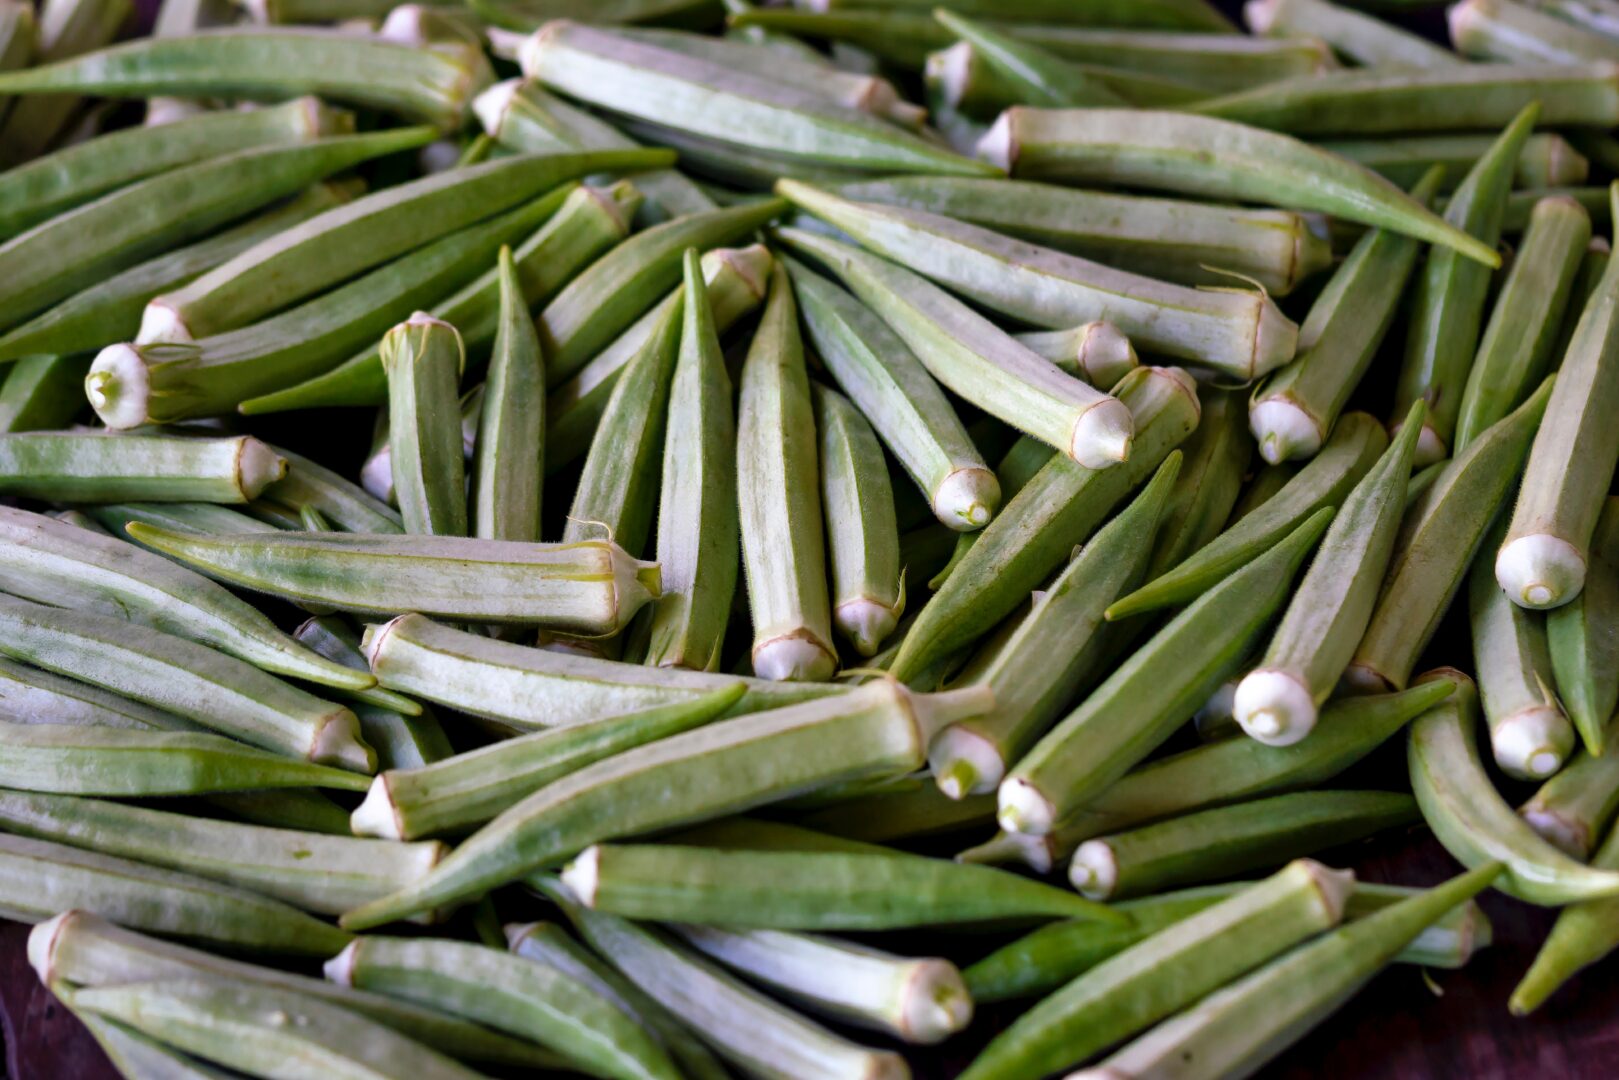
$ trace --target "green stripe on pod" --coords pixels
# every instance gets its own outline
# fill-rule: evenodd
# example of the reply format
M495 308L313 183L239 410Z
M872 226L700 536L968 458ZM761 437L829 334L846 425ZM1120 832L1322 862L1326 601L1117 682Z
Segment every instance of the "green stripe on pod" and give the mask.
M409 884L428 870L449 849L436 841L409 845L216 821L166 811L62 795L0 791L0 822L8 832L184 872L254 892L315 913L335 914Z
M1338 925L1354 881L1350 873L1332 871L1310 860L1300 860L1229 898L1160 930L1075 979L1034 1007L999 1034L962 1075L965 1080L1042 1076L1067 1067L1175 1012L1307 938Z
M639 709L685 702L736 683L737 677L678 669L661 669L508 643L439 625L419 615L405 615L389 623L366 628L365 651L380 684L524 731L568 726ZM742 679L748 691L733 711L754 712L845 692L845 687L821 683L781 683L760 679Z
M1020 103L1049 107L1126 106L1131 103L1100 80L1091 78L1082 70L1037 45L1021 41L951 11L935 9L934 17L953 34L967 42L1000 79L1008 84Z
M1426 411L1421 401L1413 405L1399 434L1363 478L1346 495L1258 664L1238 685L1233 702L1233 717L1250 737L1272 745L1290 745L1307 737L1315 726L1319 708L1335 690L1370 622L1406 508L1406 488Z
M0 833L0 911L8 918L37 923L65 910L84 909L129 928L188 940L232 951L319 958L345 946L352 936L282 902L193 876L51 842Z
M545 405L544 358L522 289L522 284L511 248L503 245L498 254L500 307L481 414L472 473L473 535L485 539L531 541L539 540Z
M1603 959L1619 945L1619 899L1603 898L1582 900L1564 908L1527 971L1509 999L1509 1009L1516 1016L1526 1015L1537 1009L1566 982L1582 969ZM1610 875L1619 872L1619 831L1611 831L1590 860L1591 869Z
M68 984L86 988L213 975L243 985L293 991L301 996L325 1001L402 1032L450 1056L470 1061L533 1068L554 1068L558 1063L555 1056L528 1044L418 1005L337 985L322 980L231 959L138 933L85 910L67 910L37 925L28 938L28 959L44 985Z
M1253 34L1277 37L1311 37L1323 39L1339 55L1359 66L1372 67L1391 65L1419 68L1455 65L1459 61L1452 53L1420 36L1383 20L1325 0L1256 0L1244 5L1244 18Z
M959 685L983 685L994 691L995 707L986 715L944 728L929 744L929 762L939 788L953 799L995 791L1006 773L1044 733L1085 685L1098 677L1116 653L1124 630L1106 625L1102 613L1108 603L1143 578L1183 460L1180 451L1172 451L1139 495L1080 549L1054 582L1034 595L1031 610L1007 633L981 648L956 680Z
M1537 202L1493 309L1463 390L1453 443L1458 452L1480 433L1522 403L1560 354L1553 351L1559 340L1574 284L1591 237L1591 216L1573 199L1553 196Z
M1322 450L1251 512L1244 514L1240 505L1230 527L1178 564L1107 608L1107 618L1117 620L1193 600L1266 551L1321 508L1340 505L1355 485L1366 475L1389 444L1382 425L1365 413L1355 412L1342 417Z
M1614 755L1595 756L1587 753L1577 753L1564 769L1543 784L1529 800L1518 808L1518 813L1540 835L1578 860L1588 860L1599 839L1608 833L1619 805L1619 766Z
M816 681L829 678L838 666L832 638L815 421L795 303L784 267L772 267L769 298L742 366L738 389L737 478L741 548L753 634L750 656L753 672L769 680Z
M1316 511L1284 540L1195 601L1141 647L1019 761L999 787L999 822L1006 830L1040 834L1052 831L1062 819L1094 798L1163 742L1243 660L1291 591L1292 579L1333 516L1329 508Z
M1563 314L1558 334L1550 354L1551 359L1559 362L1564 356L1588 301L1601 279L1611 256L1609 240L1600 236L1593 236L1583 253ZM1606 189L1593 189L1600 193L1602 206L1606 209L1608 205L1608 193ZM1582 206L1590 213L1592 208L1582 201ZM1597 220L1593 215L1593 228Z
M389 444L394 493L407 534L465 537L467 532L462 425L456 390L465 364L465 348L454 326L420 312L386 333L380 351L389 386Z
M1406 794L1375 791L1315 791L1289 793L1205 810L1127 831L1085 841L1076 849L1068 869L1069 881L1085 896L1099 900L1147 895L1169 888L1240 874L1359 840L1386 830L1410 825L1421 819L1415 800Z
M179 37L144 38L112 46L78 57L0 76L0 94L74 92L106 97L237 97L278 101L301 92L391 112L450 131L460 129L471 98L493 79L487 62L476 46L439 45L423 48L347 33L337 29L232 27L206 30Z
M646 708L506 740L421 767L390 770L379 775L352 820L354 834L407 840L466 832L488 821L547 784L604 758L702 725L734 708L747 690L745 684L734 680L731 685L686 701Z
M262 497L270 502L295 509L310 507L318 511L336 527L348 532L397 533L402 531L401 517L398 512L337 473L305 457L277 446L272 449L289 463L286 475L262 491Z
M1542 837L1510 808L1485 771L1477 749L1478 704L1470 679L1449 668L1429 674L1455 681L1458 691L1413 724L1408 754L1411 783L1425 819L1445 848L1467 867L1479 867L1498 860L1507 867L1497 886L1501 891L1533 904L1556 906L1619 895L1619 871L1578 863Z
M1071 1074L1078 1080L1132 1080L1147 1076L1194 1080L1253 1073L1334 1011L1423 934L1492 883L1502 868L1491 862L1316 938L1246 977L1215 991L1197 1004L1116 1051L1096 1067Z
M89 429L0 435L0 492L31 498L83 502L141 501L243 503L253 500L286 472L286 461L260 441L249 436L218 438L148 434L129 436Z
M465 898L558 862L600 841L724 816L832 783L914 771L924 763L927 739L942 725L988 709L992 694L979 688L922 696L890 681L877 681L828 699L720 722L617 755L554 782L507 811L469 838L420 886L348 913L347 924L374 926Z
M1507 499L1551 393L1552 379L1548 378L1524 404L1489 428L1443 469L1406 513L1371 621L1343 678L1349 686L1363 693L1405 688L1419 656L1425 650L1456 595L1490 526Z
M657 533L657 559L661 567L663 591L652 612L645 663L652 666L711 670L717 666L733 604L740 554L737 490L736 424L732 389L698 252L690 248L685 252L681 331L672 379L664 439Z
M1385 179L1359 165L1277 133L1215 117L1146 110L1043 110L1018 107L1005 111L980 144L979 155L1003 165L1016 178L1141 187L1325 213L1443 245L1493 268L1501 262L1494 249L1433 214Z
M1619 59L1619 43L1613 37L1591 31L1563 17L1561 12L1501 0L1465 0L1452 6L1446 15L1454 48L1466 58L1524 64L1577 64L1583 61Z
M931 278L994 310L1035 325L1055 330L1102 318L1114 324L1141 347L1159 355L1192 361L1244 380L1261 375L1292 359L1298 330L1262 292L1200 291L1169 284L999 235L990 230L926 211L876 203L859 203L797 181L781 180L775 190L874 252ZM882 276L825 245L807 249L832 266L859 293L871 289L850 278Z
M1592 557L1588 565L1585 589L1570 603L1547 613L1546 630L1557 694L1590 754L1601 755L1605 749L1605 728L1619 701L1619 628L1619 500L1610 497L1605 503L1593 536Z
M1451 446L1482 325L1491 279L1489 269L1448 249L1431 250L1418 281L1403 362L1396 387L1393 417L1400 418L1419 400L1427 403L1426 428L1416 460L1419 467L1443 459ZM1525 107L1472 169L1445 209L1445 220L1491 248L1499 242L1505 203L1512 184L1512 169L1541 113L1538 102Z
M1181 369L1142 367L1128 375L1115 390L1119 401L1131 409L1135 431L1130 461L1104 470L1087 469L1062 455L1053 455L984 530L932 599L923 606L890 671L902 681L914 678L931 666L970 645L1018 607L1025 597L1071 558L1073 546L1084 541L1198 424L1199 412L1195 384Z
M1364 234L1316 299L1300 329L1298 358L1255 388L1249 408L1250 423L1262 457L1269 463L1311 458L1320 451L1347 401L1366 374L1392 324L1421 246L1414 239L1380 228ZM1443 174L1437 167L1427 171L1412 190L1412 197L1427 206Z
M868 931L1029 918L1096 917L1105 910L1069 891L992 868L900 853L727 850L671 844L602 844L589 847L561 870L561 882L584 906L628 918L781 930Z
M355 941L324 965L330 982L417 1002L546 1046L589 1073L618 1080L674 1080L680 1075L661 1046L626 1012L590 986L555 969L477 944L444 940L373 937Z
M84 410L83 379L89 368L89 355L22 355L7 371L0 386L0 432L7 433L51 430L67 426Z

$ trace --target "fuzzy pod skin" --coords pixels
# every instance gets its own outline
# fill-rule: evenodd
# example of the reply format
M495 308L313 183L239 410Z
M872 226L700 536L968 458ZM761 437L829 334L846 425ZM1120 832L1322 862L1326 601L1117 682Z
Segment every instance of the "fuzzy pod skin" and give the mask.
M90 358L85 356L42 354L22 356L12 364L0 384L0 434L58 429L68 425L83 411L85 404L82 393L83 377L88 371Z
M1076 190L1038 182L954 177L915 176L843 184L831 189L848 200L905 207L954 218L1145 276L1189 286L1232 285L1231 272L1256 281L1274 296L1288 295L1302 280L1331 265L1330 244L1315 221L1295 212L1212 205L1189 201Z
M1146 1076L1191 1080L1252 1074L1334 1011L1425 932L1493 883L1501 872L1501 865L1493 862L1457 876L1442 885L1418 893L1321 936L1251 974L1212 993L1196 1005L1114 1052L1096 1067L1071 1074L1083 1080L1132 1080Z
M1462 395L1453 443L1458 452L1491 425L1516 408L1542 379L1553 360L1562 358L1554 353L1576 277L1592 233L1590 214L1574 200L1554 196L1537 202L1483 334Z
M1321 508L1340 505L1351 489L1364 477L1389 444L1382 425L1367 414L1355 412L1345 415L1322 450L1253 512L1234 517L1235 523L1180 563L1110 606L1105 615L1113 621L1195 599L1259 556Z
M1509 999L1509 1009L1516 1016L1524 1016L1536 1010L1566 982L1581 970L1604 959L1619 945L1619 899L1602 898L1578 901L1564 908L1527 971ZM1589 860L1594 870L1611 874L1619 871L1619 832L1611 832Z
M1039 46L999 33L990 27L949 11L935 9L935 18L950 31L969 44L1000 80L1006 82L1020 100L1029 104L1052 107L1125 106L1131 104L1101 80L1088 77L1085 72Z
M890 670L894 677L906 682L972 643L1014 610L1025 597L1070 558L1074 543L1083 542L1150 472L1197 426L1200 413L1194 382L1177 368L1140 367L1115 387L1117 399L1130 409L1135 432L1130 461L1105 470L1088 469L1061 455L1053 455L983 531L940 589L920 611Z
M932 376L897 334L867 306L790 256L782 259L789 270L806 336L839 387L873 423L873 427L921 490L936 518L950 529L966 532L983 527L999 508L1002 494L995 477Z
M8 655L58 673L78 677L91 672L97 684L194 721L257 746L295 758L367 773L375 770L375 754L360 738L353 713L283 682L242 661L188 640L132 624L119 618L49 608L20 600L0 599L0 621L6 628L3 649Z
M665 1052L632 1016L590 986L555 969L525 961L509 953L465 942L371 936L354 942L325 964L326 977L334 983L403 998L532 1041L557 1051L573 1065L615 1080L674 1080L680 1075Z
M925 759L926 741L939 726L988 709L992 695L978 688L920 696L893 682L875 682L832 698L721 722L621 754L572 773L513 806L461 844L423 885L348 913L348 924L374 926L464 898L553 864L603 840L724 816L829 783L914 771Z
M1323 0L1252 0L1243 6L1244 20L1254 34L1278 37L1310 37L1322 39L1337 53L1359 66L1400 65L1417 69L1457 64L1457 59L1452 53L1420 36L1372 16Z
M1126 832L1085 841L1076 850L1068 868L1069 881L1085 896L1099 900L1154 894L1164 889L1250 871L1365 838L1385 830L1412 824L1421 818L1414 800L1404 794L1374 791L1317 791L1285 794L1201 811Z
M737 482L742 557L753 629L751 664L756 675L771 680L820 681L830 677L838 665L833 645L819 486L815 420L792 292L784 267L773 267L769 298L743 365L738 387Z
M273 672L342 689L362 690L374 684L374 679L303 648L276 628L262 613L204 577L124 542L20 510L0 507L0 584L13 595L45 604L129 620L215 648Z
M993 823L995 806L992 793L953 800L946 796L928 775L911 778L907 787L891 790L879 790L842 800L798 818L805 827L850 839L878 844L892 843L980 828Z
M1182 447L1185 462L1172 490L1144 581L1151 580L1193 556L1223 531L1239 495L1255 444L1246 428L1246 416L1241 391L1219 391L1212 388L1200 391L1203 415L1198 428Z
M1234 671L1289 593L1293 577L1325 529L1333 512L1322 508L1269 551L1199 598L1144 644L1099 687L1020 760L999 787L999 823L1009 831L1039 834L1051 832L1063 818L1098 795L1167 738Z
M827 551L833 624L863 658L874 656L897 625L905 604L898 529L887 467L880 444L865 417L843 395L820 386L811 387L820 447L820 478L823 514L827 530Z
M273 503L300 510L306 506L317 511L337 528L349 532L396 533L404 531L398 512L337 473L303 456L279 447L271 447L288 462L286 475L262 491L263 498Z
M1418 400L1426 403L1425 432L1416 461L1420 467L1445 458L1452 443L1468 376L1483 323L1491 276L1488 268L1447 249L1432 249L1418 278L1403 362L1396 386L1393 418L1403 417ZM1512 170L1542 112L1538 103L1530 103L1515 117L1484 156L1475 164L1445 209L1445 220L1492 248L1499 243L1506 200L1512 185ZM1399 422L1391 418L1391 429Z
M1467 867L1479 867L1498 860L1507 868L1496 885L1502 892L1545 907L1619 896L1619 872L1578 862L1541 837L1511 807L1497 791L1485 770L1477 749L1478 706L1476 694L1468 677L1448 668L1432 673L1457 682L1458 692L1414 723L1407 752L1412 787L1426 820L1446 849Z
M1589 753L1601 756L1606 746L1606 728L1619 700L1619 501L1611 497L1605 503L1595 531L1585 588L1568 604L1547 613L1546 626L1551 665L1557 694Z
M603 758L700 726L732 709L747 691L744 684L735 681L729 688L716 690L690 701L648 708L506 740L420 767L390 770L379 775L350 821L355 834L401 840L465 833L483 824L546 785Z
M1065 1068L1169 1015L1305 939L1339 924L1353 881L1352 874L1332 871L1310 860L1297 860L1267 879L1150 936L1085 973L1037 1005L1000 1033L963 1073L964 1080L1034 1078Z
M17 724L46 724L161 731L201 732L206 729L171 713L130 699L90 684L58 676L6 658L0 658L0 714L6 721Z
M1322 141L1316 144L1359 163L1400 184L1413 185L1435 164L1445 169L1439 191L1450 193L1495 143L1495 136L1485 134L1416 136ZM1513 204L1531 189L1567 187L1585 184L1590 176L1590 162L1561 135L1541 132L1529 136L1514 167L1513 191L1502 229L1507 232L1520 232L1527 219L1527 206L1518 219L1513 217Z
M79 502L156 501L249 502L285 473L287 463L265 444L249 436L225 438L155 435L133 437L83 430L0 435L0 492L30 498Z
M556 1057L533 1046L430 1009L305 976L240 961L138 933L86 910L67 910L37 925L28 938L28 961L45 985L67 984L89 988L214 975L237 984L287 990L304 997L325 1001L407 1034L454 1058L498 1065L548 1069L557 1065Z
M998 636L980 650L957 679L958 684L988 686L995 695L995 706L987 715L945 728L929 743L929 763L939 789L954 799L996 791L1006 772L1057 719L1082 686L1099 675L1118 647L1121 630L1107 626L1101 614L1109 602L1144 577L1182 461L1180 451L1173 451L1139 495L1085 544L1050 586L1035 593L1031 609L1004 638Z
M1291 600L1257 668L1248 673L1236 689L1232 715L1249 736L1271 745L1290 745L1307 737L1315 726L1319 708L1335 690L1370 621L1406 507L1406 488L1426 412L1420 401L1410 410L1404 429L1344 499Z
M543 477L544 359L522 292L522 285L511 249L502 246L498 258L500 308L473 465L473 535L485 539L533 541L539 540L541 485Z
M1018 107L1007 110L981 142L978 155L1005 167L1015 178L1087 184L1118 184L1322 212L1444 246L1491 267L1499 266L1499 256L1492 248L1433 214L1380 176L1360 166L1277 133L1215 117L1140 110L1043 110Z
M1250 424L1262 458L1269 464L1314 457L1325 443L1347 401L1366 374L1392 324L1421 246L1409 237L1380 228L1364 234L1314 302L1299 332L1299 357L1255 388L1249 408ZM1427 206L1443 173L1430 168L1411 190L1412 197Z
M663 593L653 610L645 664L708 670L716 667L732 608L740 555L740 530L736 496L736 430L732 390L698 253L692 248L685 253L681 332L672 380L665 433L657 531L657 558L661 568Z
M1576 859L1588 862L1599 839L1608 833L1619 806L1619 766L1614 755L1596 755L1577 753L1564 768L1544 783L1528 801L1518 808L1518 813L1537 833Z
M128 928L193 941L210 947L271 955L318 957L345 946L351 935L277 900L194 876L56 843L0 833L0 910L6 918L38 923L61 911L84 908Z
M1452 42L1457 51L1469 59L1524 64L1576 64L1586 61L1619 59L1619 43L1612 37L1579 25L1563 16L1564 12L1502 0L1465 0L1452 6L1446 14Z
M1055 330L1102 318L1114 324L1142 348L1167 357L1195 362L1244 381L1262 375L1293 358L1298 330L1263 293L1192 290L1121 271L927 211L883 204L854 202L810 185L784 179L775 184L777 193L849 235L866 248L1018 320ZM838 271L857 292L862 288L848 278L858 274L858 266ZM827 247L809 249L825 260Z
M227 1074L175 1050L125 1025L91 1013L73 1013L81 1022L120 1075L138 1080L226 1080Z

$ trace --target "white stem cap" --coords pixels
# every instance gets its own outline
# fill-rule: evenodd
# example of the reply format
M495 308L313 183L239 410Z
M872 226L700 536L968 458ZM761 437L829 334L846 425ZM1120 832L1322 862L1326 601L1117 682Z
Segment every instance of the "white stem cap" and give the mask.
M107 427L116 430L127 430L146 423L150 401L150 380L146 363L138 349L129 344L115 344L102 349L95 358L84 380L86 397L97 415Z
M937 786L949 799L958 800L970 795L983 794L996 790L1005 775L1006 763L998 748L981 733L966 727L957 725L944 728L930 743L928 751L929 761Z
M946 526L957 531L972 531L987 525L999 508L1002 496L998 480L991 469L973 466L956 469L946 476L932 494L931 504L935 517Z
M1502 770L1514 778L1537 780L1549 777L1560 769L1573 747L1573 732L1570 723L1560 710L1553 706L1545 705L1525 708L1490 725L1490 739L1493 757Z
M1134 432L1134 418L1127 405L1115 398L1107 398L1086 409L1074 424L1069 453L1081 466L1096 470L1106 469L1127 461L1130 455Z
M351 831L354 835L396 840L404 840L403 828L392 800L387 773L374 778L372 783L360 805L351 813L350 820Z
M1258 443L1259 452L1267 463L1274 465L1284 461L1312 457L1319 451L1324 441L1325 433L1312 417L1293 400L1279 397L1253 403L1249 412L1250 429Z
M496 83L476 96L472 104L472 110L486 133L492 138L498 138L505 118L511 104L524 87L525 79L513 78Z
M1107 391L1125 375L1140 365L1139 359L1128 337L1114 323L1098 320L1077 328L1076 339L1075 362L1081 374L1092 386Z
M338 954L323 965L323 972L327 980L339 986L354 987L354 970L356 962L356 953L362 942L356 939L348 945Z
M250 436L243 436L240 441L236 460L237 485L248 502L255 499L271 484L286 476L288 462L265 443Z
M87 913L76 910L67 910L35 925L28 934L26 952L29 964L35 971L42 985L49 986L55 981L54 956L57 940L61 932L69 921L84 917Z
M1250 0L1243 7L1244 21L1253 35L1260 36L1268 35L1276 19L1281 0Z
M862 597L841 602L833 611L833 623L850 642L861 656L869 658L876 655L885 639L893 633L898 621L894 610L874 599Z
M377 753L361 739L357 717L349 709L343 708L330 715L317 731L309 752L309 758L313 762L364 774L374 774L377 767Z
M1277 670L1260 669L1249 673L1237 686L1233 700L1233 717L1249 736L1264 744L1277 747L1293 745L1306 737L1315 726L1318 716L1318 708L1308 688L1293 674Z
M1118 876L1118 867L1112 848L1104 840L1090 840L1081 844L1075 852L1070 865L1069 876L1073 887L1088 899L1103 900L1111 897L1117 886Z
M1521 607L1536 609L1555 608L1573 599L1583 588L1586 571L1585 554L1566 540L1549 534L1536 533L1518 537L1503 545L1496 558L1495 571L1497 581L1512 601Z
M915 962L902 990L898 1024L901 1036L909 1043L924 1045L936 1044L966 1027L973 1017L973 1002L957 966L944 960L926 959Z
M162 296L148 302L142 313L141 323L135 339L135 344L178 343L191 343L194 339L182 316L163 299Z
M975 152L977 157L1000 168L1009 174L1013 172L1018 154L1018 149L1011 124L1016 107L1003 110L991 127L978 142Z
M560 875L562 883L579 902L586 907L594 907L599 880L600 845L593 845L581 853L563 868Z
M1001 828L1010 833L1045 835L1055 828L1055 809L1051 801L1026 780L1010 776L999 785L997 820Z
M756 676L773 681L827 681L837 670L837 660L831 649L805 628L758 643L752 651L752 665Z

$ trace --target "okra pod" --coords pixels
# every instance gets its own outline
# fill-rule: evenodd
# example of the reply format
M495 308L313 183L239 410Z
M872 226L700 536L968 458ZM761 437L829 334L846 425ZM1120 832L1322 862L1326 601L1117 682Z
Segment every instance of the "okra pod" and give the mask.
M1027 332L1015 336L1018 341L1067 372L1098 388L1114 386L1126 374L1140 365L1139 358L1127 336L1112 322L1096 320L1065 330Z
M135 1080L223 1080L226 1074L181 1053L127 1026L95 1014L74 1013L120 1075Z
M877 844L893 843L980 827L994 821L994 798L989 794L958 799L948 798L928 775L907 778L903 786L898 781L860 795L851 794L797 819L806 827L848 839Z
M1464 0L1447 10L1447 20L1452 42L1457 51L1469 59L1521 63L1576 64L1583 61L1619 59L1619 41L1582 27L1553 13L1539 10L1539 5L1520 4L1506 0Z
M1546 626L1551 666L1558 695L1589 753L1599 756L1605 750L1605 729L1619 702L1619 501L1611 497L1605 502L1593 538L1592 558L1588 566L1585 589L1570 603L1547 613Z
M62 677L4 658L0 658L0 717L15 724L49 724L161 731L199 732L205 729L171 713L130 699L93 685Z
M1147 580L1179 564L1213 540L1229 520L1251 458L1253 441L1247 430L1243 398L1240 391L1222 391L1211 388L1203 391L1203 419L1182 448L1186 459L1171 492L1146 573Z
M1216 33L1233 31L1232 24L1206 0L1080 0L1076 3L1062 0L956 0L952 9L975 17L996 18L1012 23L1028 22L1061 25L1070 23L1084 27L1128 27L1166 31L1174 30ZM883 11L929 10L932 6L929 0L819 0L806 6L813 10L841 11L847 9L868 9Z
M463 442L456 390L465 362L464 344L453 326L420 312L388 332L383 339L381 355L389 386L389 446L394 495L407 533L432 536L467 537Z
M1324 140L1316 145L1357 162L1402 185L1413 185L1434 165L1445 168L1439 191L1452 192L1497 140L1495 136L1485 134L1398 137L1349 140ZM1590 175L1590 162L1561 135L1541 132L1528 137L1514 168L1513 185L1516 190L1509 201L1508 222L1513 220L1512 204L1523 195L1523 190L1583 185ZM1521 218L1516 225L1503 223L1505 232L1514 233L1522 230Z
M1569 979L1582 969L1603 959L1619 944L1615 915L1619 912L1619 901L1610 897L1579 900L1564 908L1527 971L1509 999L1509 1009L1514 1015L1524 1016L1538 1008ZM1594 871L1611 875L1619 870L1619 832L1611 832L1589 861Z
M50 430L68 426L85 407L81 381L88 370L90 357L85 356L41 354L20 357L6 373L0 386L0 432L9 433Z
M287 461L287 473L263 491L263 498L278 505L301 509L306 507L315 509L335 526L345 531L365 533L397 533L402 531L401 519L398 512L335 472L305 457L277 446L274 451Z
M129 20L134 6L124 0L57 0L38 5L37 25L28 26L34 62L39 66L64 62L97 50L111 42ZM85 102L75 93L22 98L7 110L4 125L0 127L0 167L10 167L38 156L54 141L71 135L71 124ZM28 69L16 61L4 67Z
M900 564L899 537L887 467L880 444L865 417L841 394L817 385L812 390L815 422L820 441L819 470L823 513L826 524L833 624L863 658L874 656L896 626L904 608L903 570Z
M1088 77L1085 72L1037 45L1019 40L951 11L935 8L934 17L953 34L970 44L1000 79L1007 82L1022 103L1049 107L1126 106L1130 103L1100 80Z
M544 361L511 249L503 245L498 255L500 313L488 374L473 467L472 500L474 510L473 535L483 539L533 541L539 540L544 424Z
M251 437L218 438L160 435L124 437L110 433L79 430L0 435L0 492L24 497L89 502L131 500L245 503L258 497L266 487L284 475L287 463L262 442Z
M1518 809L1518 814L1540 835L1578 860L1588 860L1599 839L1607 834L1619 805L1619 767L1611 755L1596 756L1579 752L1566 767L1542 785L1530 799Z
M1251 0L1243 6L1244 20L1254 34L1281 37L1311 37L1323 39L1339 55L1359 66L1368 67L1394 65L1419 69L1457 64L1459 60L1447 50L1418 35L1383 20L1325 0Z

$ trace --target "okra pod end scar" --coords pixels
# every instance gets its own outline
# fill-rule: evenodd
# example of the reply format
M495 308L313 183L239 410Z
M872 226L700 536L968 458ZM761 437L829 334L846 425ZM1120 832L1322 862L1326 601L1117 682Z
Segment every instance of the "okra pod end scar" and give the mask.
M1559 606L1579 593L1583 587L1587 568L1585 553L1567 539L1547 533L1532 533L1508 540L1498 551L1495 561L1495 571L1498 583L1518 605L1534 609L1547 609Z

